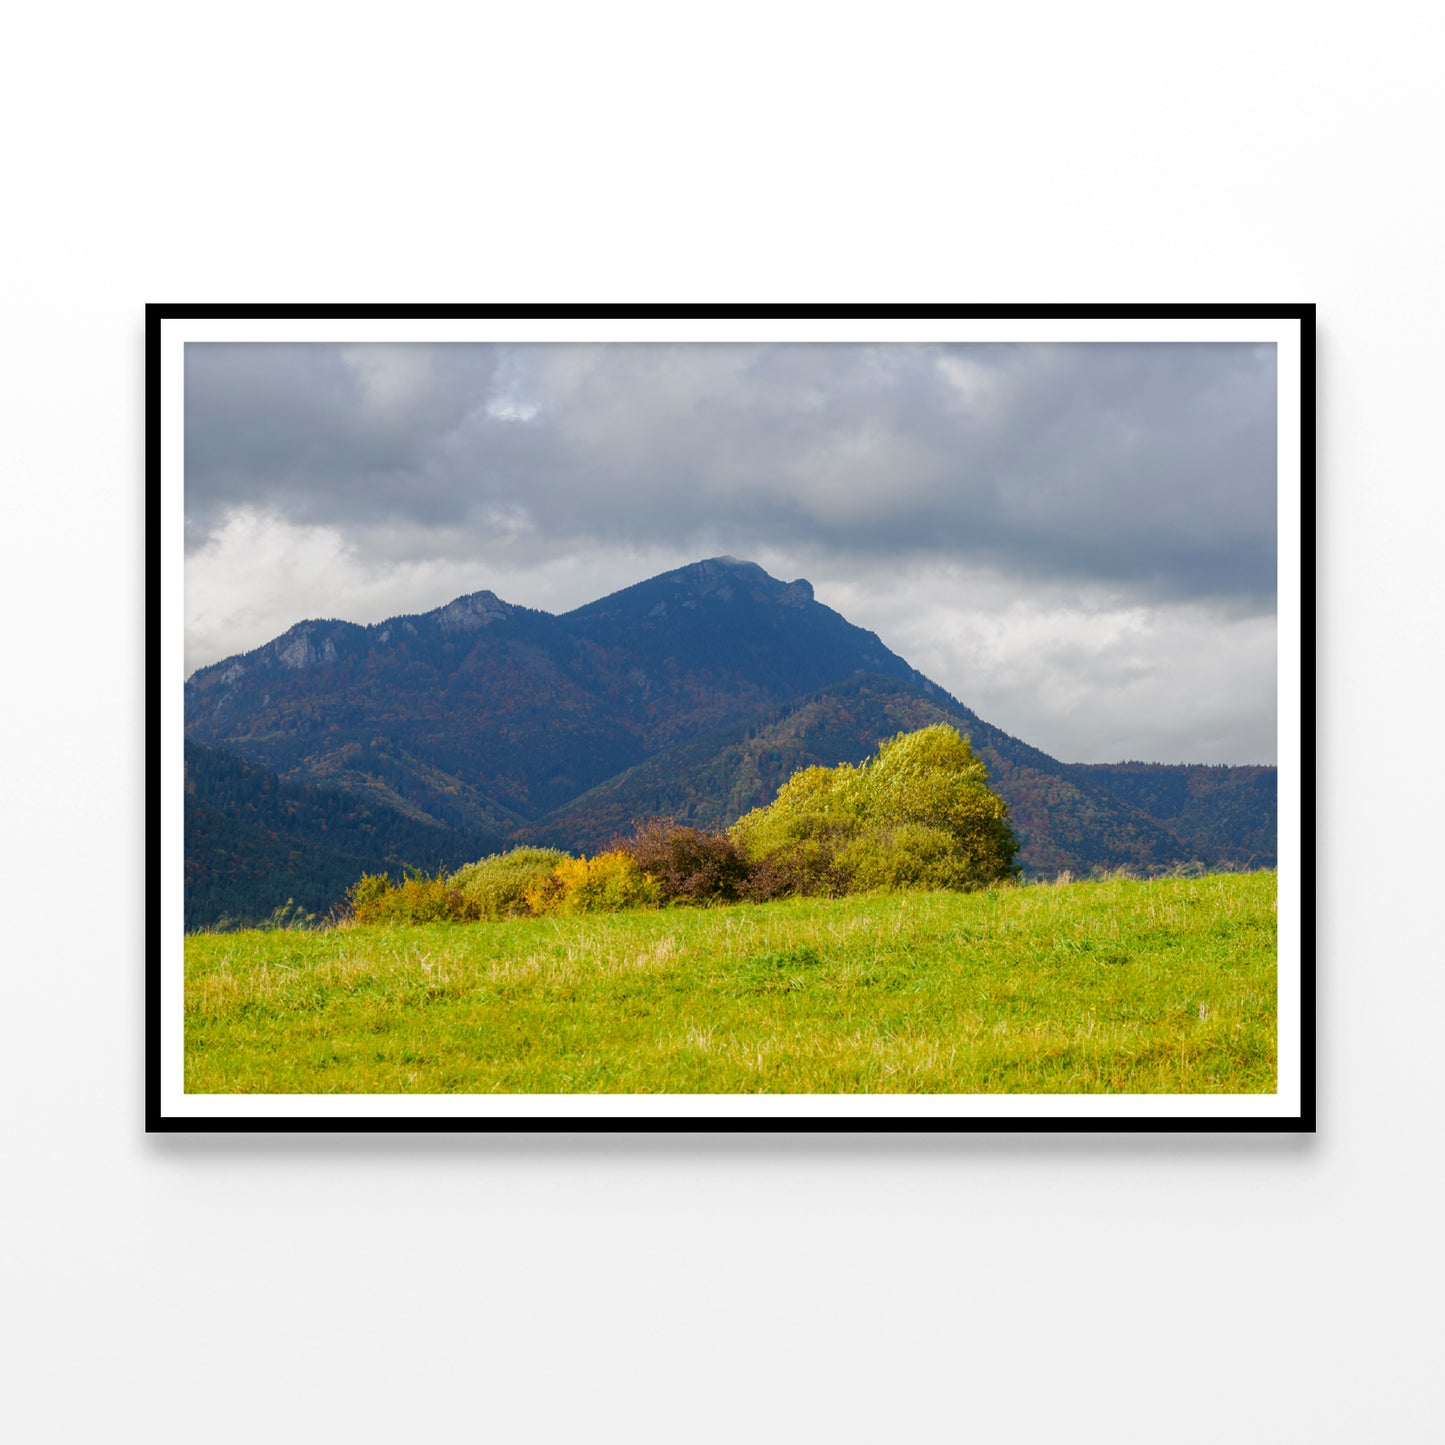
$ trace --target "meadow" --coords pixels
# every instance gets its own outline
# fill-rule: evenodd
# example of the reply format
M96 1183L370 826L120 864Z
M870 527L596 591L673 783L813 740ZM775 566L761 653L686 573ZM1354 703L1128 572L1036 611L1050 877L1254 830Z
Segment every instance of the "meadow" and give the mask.
M185 940L185 1088L192 1093L430 1093L1273 1092L1276 1086L1276 874L1263 872L1143 881L1123 879L952 892L888 894L508 920L191 934Z

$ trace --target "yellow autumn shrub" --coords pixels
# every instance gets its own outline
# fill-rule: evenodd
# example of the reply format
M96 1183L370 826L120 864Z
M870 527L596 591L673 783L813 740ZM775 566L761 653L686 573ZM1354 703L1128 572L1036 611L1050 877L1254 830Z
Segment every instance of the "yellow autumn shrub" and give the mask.
M609 850L592 858L567 858L558 863L551 873L529 884L524 894L529 911L535 915L607 912L660 906L662 889L653 878L642 871L627 853Z

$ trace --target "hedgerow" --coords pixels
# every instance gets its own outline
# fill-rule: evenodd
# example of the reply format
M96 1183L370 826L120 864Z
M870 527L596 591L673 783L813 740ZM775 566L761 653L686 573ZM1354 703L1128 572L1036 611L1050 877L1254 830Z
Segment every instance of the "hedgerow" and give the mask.
M663 902L699 905L736 902L750 897L751 862L736 842L725 833L682 825L667 819L654 819L640 826L632 836L613 845L615 850L627 854L644 874L656 880Z
M547 877L569 856L560 850L548 848L521 847L506 853L490 856L464 866L450 876L450 885L460 893L479 918L489 920L525 915L529 912L525 896L527 888Z
M407 877L399 884L393 884L386 875L365 875L348 891L347 900L352 918L360 923L428 923L451 919L469 921L481 917L468 903L463 894L452 886L444 874L428 877L418 873Z
M773 803L743 816L725 833L654 819L594 858L573 858L555 849L520 848L471 863L449 877L414 874L396 885L383 875L365 875L347 895L356 922L464 921L774 899L783 897L911 890L967 890L1012 878L1018 845L1003 801L988 785L986 767L955 728L939 725L883 742L876 757L860 764L802 769L785 782Z
M530 913L535 915L607 912L658 906L662 900L661 889L654 879L643 873L631 857L620 851L608 851L591 858L565 858L546 876L528 885L524 896Z

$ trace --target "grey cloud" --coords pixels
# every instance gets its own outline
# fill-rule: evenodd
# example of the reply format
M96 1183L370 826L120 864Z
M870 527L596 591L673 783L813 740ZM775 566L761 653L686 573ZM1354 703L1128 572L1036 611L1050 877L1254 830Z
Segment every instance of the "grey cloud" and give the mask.
M427 345L344 347L323 344L191 343L185 355L186 512L188 539L194 545L229 509L251 505L310 523L373 522L401 516L422 523L444 523L457 517L458 479L444 467L428 478L447 441L472 410L486 405L498 359L492 347Z
M245 505L344 530L361 548L404 525L410 546L454 555L472 541L482 556L504 541L517 555L554 556L597 543L755 554L765 546L898 564L940 559L984 564L1010 574L1119 586L1153 599L1199 599L1266 609L1275 588L1275 363L1273 348L1241 345L785 345L332 347L205 345L187 347L187 508L190 539L201 540L227 511Z

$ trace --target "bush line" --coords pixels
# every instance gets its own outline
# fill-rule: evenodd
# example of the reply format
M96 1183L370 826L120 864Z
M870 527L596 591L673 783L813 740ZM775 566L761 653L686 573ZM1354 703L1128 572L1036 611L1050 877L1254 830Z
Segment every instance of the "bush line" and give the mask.
M747 814L724 832L652 818L593 858L573 858L558 850L524 847L477 861L449 875L412 872L398 884L383 875L365 875L347 894L350 916L361 923L495 920L678 905L701 906L802 896L931 889L967 890L1014 878L1017 844L1003 801L988 787L986 767L954 727L937 725L885 741L876 756L856 766L803 768L785 783L773 803Z

